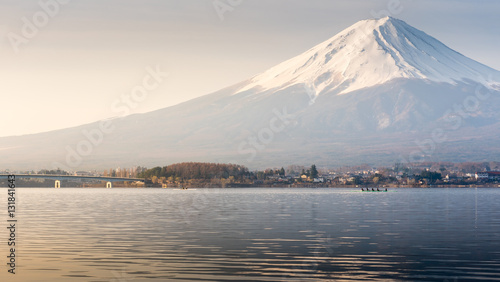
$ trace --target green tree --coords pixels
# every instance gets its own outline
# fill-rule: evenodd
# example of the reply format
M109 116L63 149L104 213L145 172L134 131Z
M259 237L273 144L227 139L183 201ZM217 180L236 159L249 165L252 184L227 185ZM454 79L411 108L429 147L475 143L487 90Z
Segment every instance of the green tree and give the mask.
M442 178L442 174L437 172L426 171L422 171L420 174L420 178L426 179L430 182L428 183L434 183L435 181L443 179Z
M285 176L285 171L283 167L282 167L279 172L280 177L281 176Z
M318 172L316 167L314 163L311 167L310 172L310 177L313 178L317 178L318 176Z
M362 178L359 176L354 176L353 181L352 180L353 184L358 185L363 184Z

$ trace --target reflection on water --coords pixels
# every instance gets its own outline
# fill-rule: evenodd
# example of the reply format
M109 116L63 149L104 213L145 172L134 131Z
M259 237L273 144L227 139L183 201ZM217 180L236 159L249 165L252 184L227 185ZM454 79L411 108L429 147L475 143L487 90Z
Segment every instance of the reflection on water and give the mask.
M416 280L427 281L500 280L500 189L399 189L395 192L381 193L361 193L354 189L209 189L185 190L153 189L46 189L18 188L18 275L8 275L6 266L0 275L0 280L20 281L262 281ZM8 250L6 244L2 244L0 256L5 258ZM1 203L6 203L6 190L0 194ZM6 238L6 232L2 229L2 238Z

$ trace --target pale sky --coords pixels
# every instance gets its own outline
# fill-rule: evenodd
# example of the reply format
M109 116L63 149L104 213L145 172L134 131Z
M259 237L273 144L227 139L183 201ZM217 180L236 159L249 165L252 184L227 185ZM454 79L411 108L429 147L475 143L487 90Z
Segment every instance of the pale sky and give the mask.
M389 14L435 37L453 49L500 71L500 1L430 0L339 0L311 0L303 1L281 0L64 0L0 0L0 54L1 136L29 134L74 126L120 115L113 108L113 103L119 102L122 95L141 85L148 74L147 67L170 73L158 86L148 91L143 100L134 104L133 113L149 112L207 94L249 78L326 40L345 28L360 20ZM38 3L48 3L44 9ZM219 14L214 4L219 4Z

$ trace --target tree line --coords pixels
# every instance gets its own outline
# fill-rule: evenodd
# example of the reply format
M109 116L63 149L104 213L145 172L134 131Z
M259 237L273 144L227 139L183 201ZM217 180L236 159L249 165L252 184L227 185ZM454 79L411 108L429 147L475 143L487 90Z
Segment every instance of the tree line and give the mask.
M184 162L161 167L160 166L148 169L138 174L138 178L143 178L150 179L154 177L161 178L161 177L170 178L170 177L184 179L196 179L207 180L217 178L226 178L232 177L236 180L242 180L251 176L253 174L244 166L232 164L207 163L191 162Z

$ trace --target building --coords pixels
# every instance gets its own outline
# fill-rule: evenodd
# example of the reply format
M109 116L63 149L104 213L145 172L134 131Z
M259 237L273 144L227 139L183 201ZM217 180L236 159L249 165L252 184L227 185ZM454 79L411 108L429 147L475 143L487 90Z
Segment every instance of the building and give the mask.
M319 178L314 178L313 181L315 183L325 183L325 178L321 177L317 177Z
M475 178L478 180L499 180L500 178L500 171L488 171L484 172L478 172L475 174Z
M86 171L76 171L75 173L74 171L74 176L92 176L92 174L90 172Z
M496 180L500 180L500 171L489 171L488 174L488 178L491 179Z
M477 180L481 180L488 179L489 177L489 176L488 172L476 172L475 177Z

